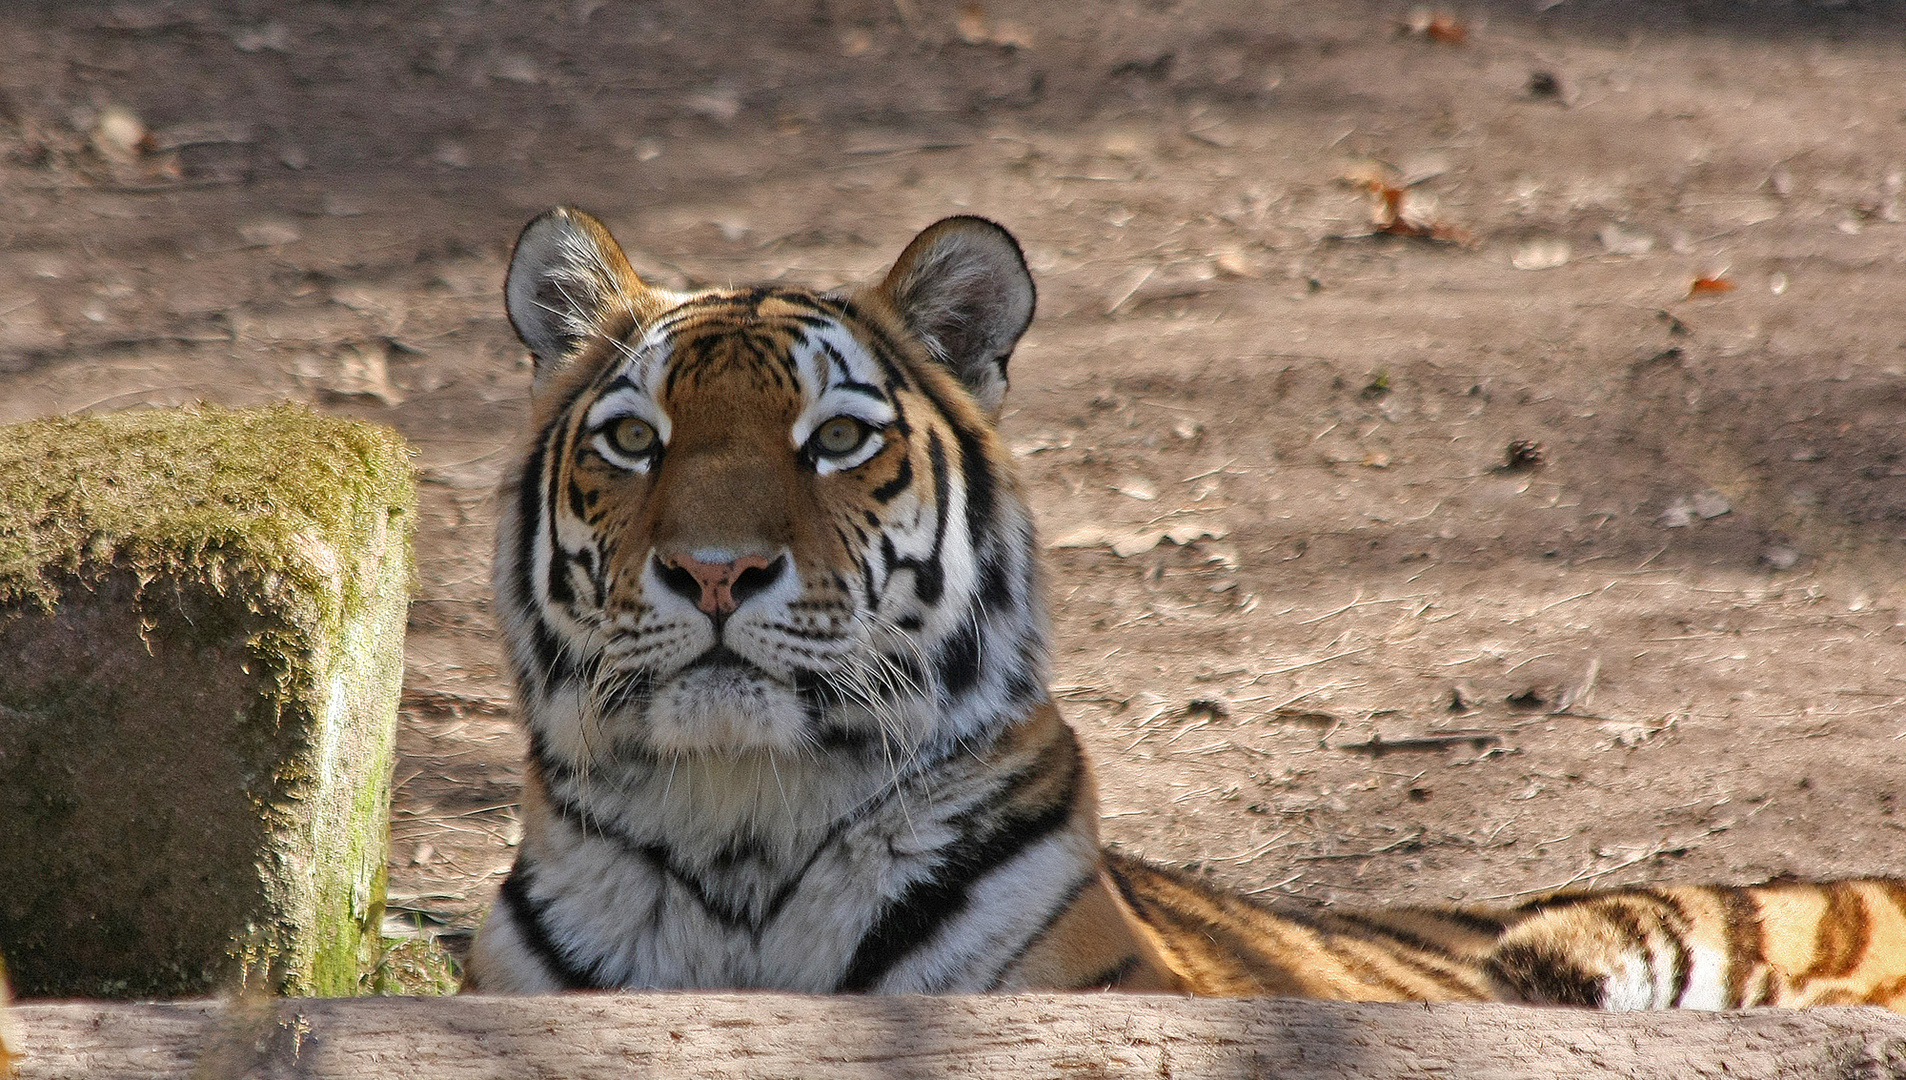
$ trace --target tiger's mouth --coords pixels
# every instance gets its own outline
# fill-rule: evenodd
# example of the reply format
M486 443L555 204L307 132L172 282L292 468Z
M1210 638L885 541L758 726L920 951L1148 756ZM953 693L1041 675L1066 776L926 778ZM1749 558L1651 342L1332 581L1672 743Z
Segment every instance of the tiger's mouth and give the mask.
M741 655L722 642L717 642L683 667L678 675L705 669L734 669L740 673L768 681L774 681L761 666Z
M865 752L870 748L904 749L924 737L928 724L920 671L902 669L900 662L886 655L865 663L874 674L855 676L851 670L819 670L800 666L781 676L724 643L716 642L670 675L649 681L628 703L636 707L641 738L651 752L727 755L756 751L819 753Z

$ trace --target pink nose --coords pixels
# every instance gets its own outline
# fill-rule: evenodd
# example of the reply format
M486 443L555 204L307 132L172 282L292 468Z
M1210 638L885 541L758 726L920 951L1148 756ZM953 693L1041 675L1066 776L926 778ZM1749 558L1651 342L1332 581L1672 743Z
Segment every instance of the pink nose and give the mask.
M727 615L735 610L739 602L733 593L738 578L750 570L770 570L778 560L760 556L744 556L730 562L705 562L686 555L670 555L663 560L665 566L688 573L699 586L698 609L710 615Z

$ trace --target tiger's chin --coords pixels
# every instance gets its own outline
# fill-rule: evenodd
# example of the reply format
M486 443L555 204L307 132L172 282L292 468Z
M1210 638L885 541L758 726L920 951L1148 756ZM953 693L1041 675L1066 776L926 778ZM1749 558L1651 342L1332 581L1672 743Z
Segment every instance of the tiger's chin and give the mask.
M761 751L793 753L812 746L808 710L795 688L776 682L757 670L730 665L710 665L691 668L658 687L649 701L644 736L649 748L657 754L738 755Z

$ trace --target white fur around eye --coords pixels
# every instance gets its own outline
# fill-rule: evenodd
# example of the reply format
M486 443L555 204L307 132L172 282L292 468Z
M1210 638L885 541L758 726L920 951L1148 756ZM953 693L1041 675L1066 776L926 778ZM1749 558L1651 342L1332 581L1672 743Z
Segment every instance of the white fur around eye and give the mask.
M591 406L584 421L589 437L589 447L616 467L639 473L647 473L654 458L654 453L632 456L618 448L611 437L611 431L619 420L634 418L645 422L654 430L658 448L666 446L670 433L669 418L650 397L625 386L606 395Z
M884 446L886 437L884 431L874 428L865 440L852 454L842 457L820 456L816 458L814 467L817 474L825 476L854 468L870 459Z
M617 447L608 428L595 433L589 444L592 449L611 464L627 471L645 474L649 472L654 459L654 451L638 456L631 456Z
M790 429L791 442L797 450L807 446L817 430L830 421L842 417L859 421L870 430L868 437L855 451L843 457L818 456L815 463L816 473L826 475L853 468L872 458L885 445L886 429L898 418L892 404L863 393L836 387L824 392L817 401L806 409Z

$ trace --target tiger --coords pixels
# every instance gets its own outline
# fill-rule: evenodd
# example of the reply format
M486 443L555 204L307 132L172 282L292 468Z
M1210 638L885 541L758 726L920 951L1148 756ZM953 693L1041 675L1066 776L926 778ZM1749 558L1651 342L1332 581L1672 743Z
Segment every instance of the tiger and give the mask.
M1002 226L972 215L942 219L914 237L876 285L827 291L777 284L672 291L643 282L604 224L580 210L560 206L534 219L518 238L505 280L505 311L534 360L528 433L500 485L493 593L528 744L516 858L471 950L465 990L492 994L646 988L911 993L1102 990L1379 1001L1503 1001L1627 1009L1869 1003L1906 1011L1906 883L1888 880L1627 888L1550 895L1513 907L1356 911L1271 905L1105 848L1093 773L1049 686L1049 618L1028 495L997 429L1012 351L1032 321L1037 291L1018 241Z

